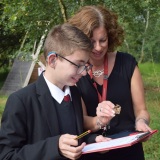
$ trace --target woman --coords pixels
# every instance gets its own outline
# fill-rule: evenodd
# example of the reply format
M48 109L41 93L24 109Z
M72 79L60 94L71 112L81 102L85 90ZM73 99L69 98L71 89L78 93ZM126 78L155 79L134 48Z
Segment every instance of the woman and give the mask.
M86 76L81 78L77 85L82 95L83 100L85 105L83 107L84 113L85 127L96 131L101 134L108 136L119 133L123 131L132 131L136 130L141 131L151 131L151 129L148 125L150 120L149 114L146 108L144 96L144 91L143 84L140 72L138 68L137 63L134 57L127 53L115 51L117 47L121 45L123 41L124 37L124 33L122 27L118 23L118 18L116 14L105 8L101 6L85 6L78 11L74 16L70 18L68 22L74 25L83 31L91 40L94 46L94 48L91 53L89 62L93 65L92 69ZM112 150L104 154L97 153L90 155L88 154L89 159L93 159L120 160L144 160L144 155L142 145L143 144L139 143L130 147ZM113 104L117 104L121 107L121 111L117 116L113 110L114 106ZM91 121L87 121L90 119Z

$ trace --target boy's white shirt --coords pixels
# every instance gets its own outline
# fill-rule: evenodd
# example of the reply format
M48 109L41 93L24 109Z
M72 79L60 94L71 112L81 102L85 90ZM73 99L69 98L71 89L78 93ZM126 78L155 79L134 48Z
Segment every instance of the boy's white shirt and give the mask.
M59 88L48 80L47 79L44 75L43 73L43 75L45 80L52 96L59 104L61 104L63 100L64 96L66 96L68 93L70 96L71 97L70 87L69 86L65 86L64 92ZM72 98L71 99L72 101Z

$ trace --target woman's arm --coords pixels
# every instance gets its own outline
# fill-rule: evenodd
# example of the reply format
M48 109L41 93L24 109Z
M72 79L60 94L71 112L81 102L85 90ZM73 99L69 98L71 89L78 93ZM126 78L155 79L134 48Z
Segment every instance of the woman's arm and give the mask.
M141 131L151 131L151 128L149 126L150 117L146 107L145 101L144 88L142 78L139 70L137 66L136 65L131 81L131 91L133 103L133 107L136 120L135 121L135 129Z
M84 103L83 99L81 99L82 103L83 114L84 122L84 126L85 130L88 130L89 129L93 131L97 131L99 129L97 125L96 126L97 116L94 117L88 116L85 104Z

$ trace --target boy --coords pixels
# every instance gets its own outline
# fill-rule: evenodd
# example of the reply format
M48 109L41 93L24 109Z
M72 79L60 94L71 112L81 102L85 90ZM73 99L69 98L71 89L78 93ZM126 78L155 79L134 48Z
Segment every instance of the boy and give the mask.
M72 159L76 159L81 156L81 152L85 144L82 140L75 140L76 136L83 132L83 116L80 97L76 87L74 85L82 76L86 75L86 72L92 67L87 62L89 58L89 54L92 49L92 44L85 34L75 27L67 24L54 27L49 33L44 44L44 52L46 59L46 70L40 76L36 82L10 95L7 101L2 120L0 135L0 159L15 160L58 160L67 158ZM70 95L69 102L65 101L64 96L68 94ZM104 137L96 137L96 141L101 141Z

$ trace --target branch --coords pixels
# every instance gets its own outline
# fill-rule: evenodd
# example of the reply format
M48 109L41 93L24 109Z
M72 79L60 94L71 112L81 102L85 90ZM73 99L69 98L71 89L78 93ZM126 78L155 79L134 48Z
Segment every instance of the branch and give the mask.
M64 6L62 0L58 0L61 11L63 18L64 22L68 21L67 20L67 16L66 15Z
M143 60L144 56L144 52L145 38L148 27L149 23L149 19L150 13L148 9L147 13L146 24L144 32L144 37L142 41L141 55L138 63L141 63Z
M23 47L27 37L28 33L28 31L27 31L24 37L19 50L18 53L19 55Z
M124 39L124 42L127 48L127 51L129 54L130 50L129 52L130 48L129 50L129 45L126 39Z
M34 67L35 65L36 60L37 62L38 56L39 54L43 45L43 43L45 39L46 34L48 30L46 29L44 34L42 35L38 46L35 55L34 53L31 55L33 59L33 60L30 67L28 74L23 85L23 87L27 86L28 83ZM35 42L34 45L35 47Z

